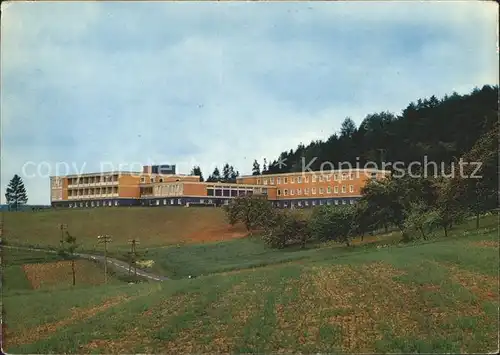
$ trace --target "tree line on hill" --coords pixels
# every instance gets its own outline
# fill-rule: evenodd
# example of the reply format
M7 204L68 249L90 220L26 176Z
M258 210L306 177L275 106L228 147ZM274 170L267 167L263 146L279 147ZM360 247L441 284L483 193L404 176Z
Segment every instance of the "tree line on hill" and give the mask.
M205 181L209 182L237 183L236 182L237 177L239 177L239 172L232 166L227 163L222 167L222 174L218 168L219 167L215 167L212 173ZM196 176L200 176L200 181L204 181L203 175L200 166L194 166L191 171L189 175Z
M498 145L499 125L495 121L488 132L479 137L469 150L460 156L458 161L449 163L441 175L425 175L421 168L415 170L401 177L390 176L381 180L370 180L362 190L362 196L356 205L338 206L322 205L314 208L310 217L293 210L273 208L270 202L265 199L251 196L235 198L225 209L230 224L244 223L248 231L259 231L264 241L272 247L283 248L288 245L299 244L303 247L311 240L327 241L332 240L349 245L352 238L393 226L401 231L403 243L417 238L428 239L430 233L440 227L446 237L454 224L458 223L468 216L475 216L477 229L479 227L480 215L497 207L498 197Z
M297 148L282 152L279 157L271 161L264 158L262 165L255 159L252 165L252 175L298 172L302 171L304 163L315 171L320 170L322 162L331 162L336 169L340 162L347 162L354 166L358 163L361 168L370 161L381 167L383 162L389 163L400 162L407 165L415 161L422 161L424 157L429 161L449 164L470 150L475 142L484 134L492 129L497 120L499 87L486 85L480 89L476 88L468 94L460 95L455 92L440 99L434 96L409 103L399 116L387 111L368 114L358 127L350 117L346 117L338 131L325 140L316 140L307 145L300 143ZM239 174L233 167L226 163L221 173L217 166L206 181L234 182ZM190 174L202 176L200 166L195 166ZM386 170L392 170L392 166L387 166Z
M311 162L310 168L315 171L319 170L322 162L331 162L336 169L339 162L348 162L353 165L358 163L362 166L369 162L374 162L380 166L382 162L401 162L408 164L414 161L421 161L425 155L428 161L442 162L448 164L469 151L477 140L494 126L498 118L498 86L485 85L482 89L476 88L469 94L460 95L455 92L440 99L435 96L411 102L399 116L389 112L383 112L368 114L357 128L353 119L347 117L342 123L339 132L331 135L328 139L313 141L309 145L299 144L296 149L282 152L278 158L268 163L265 158L262 166L254 159L252 170L252 175L297 172L302 171L304 159L306 165Z

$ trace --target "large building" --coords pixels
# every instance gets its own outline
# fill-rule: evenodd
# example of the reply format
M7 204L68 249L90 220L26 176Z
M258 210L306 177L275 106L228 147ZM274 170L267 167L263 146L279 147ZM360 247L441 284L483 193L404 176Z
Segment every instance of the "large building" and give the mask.
M274 207L297 208L326 204L353 204L361 195L361 189L369 179L380 179L388 175L389 171L373 170L338 170L326 172L306 172L238 177L236 183L201 182L199 176L176 174L175 166L162 165L160 166L144 166L142 172L111 172L51 177L51 203L53 207L75 208L121 206L167 206L220 205L227 204L233 197L249 195L259 195L273 202Z

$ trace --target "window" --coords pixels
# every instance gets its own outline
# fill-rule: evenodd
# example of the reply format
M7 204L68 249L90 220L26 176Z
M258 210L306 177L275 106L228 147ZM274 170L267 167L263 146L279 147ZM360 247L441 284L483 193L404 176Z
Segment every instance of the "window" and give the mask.
M312 194L316 194L316 188L311 188L311 190Z
M263 184L266 185L268 184L268 180L267 179L263 179Z
M270 184L274 184L274 177L271 177L270 180Z
M304 194L307 195L309 194L309 188L304 188Z
M117 206L118 206L118 201L115 201L114 205Z
M96 203L97 208L98 207L100 206L100 202L98 200Z
M314 199L312 202L313 207L314 206L316 205L316 201Z
M324 177L325 176L321 175L319 177L319 182L323 182L324 181Z
M315 183L317 178L316 175L312 175L312 182Z
M281 184L281 177L277 177L277 184Z
M109 201L108 204L108 206L112 206L112 201Z
M320 205L324 205L324 200L321 200L320 203Z
M343 173L345 174L342 174L342 180L347 180L347 174Z
M327 200L327 205L331 205L331 200Z
M290 191L290 195L292 195L292 197L295 193L295 192L292 188Z
M335 186L334 189L334 193L336 193L337 195L338 191L338 186Z
M163 182L163 178L161 178L160 177L159 182Z
M295 177L291 177L291 182L292 184L295 183Z
M281 196L281 190L279 189L277 189L277 195L280 196Z
M205 200L204 199L200 199L200 203L205 203Z
M91 202L91 207L94 207L94 201Z
M335 205L338 205L339 203L339 201L337 200L335 200Z
M261 184L261 179L257 179L257 183L258 185Z
M284 184L287 184L288 182L288 178L286 177L284 177Z
M349 186L349 190L351 193L354 192L354 187L355 186L351 185Z
M287 196L288 194L288 190L286 189L284 189L284 196Z
M332 191L331 186L328 186L327 189L327 193L330 194L331 194Z
M152 183L154 182L154 178L152 176L150 179L151 184Z
M302 177L298 176L300 177L297 177L297 183L302 183Z
M170 202L171 205L175 204L174 203L174 199L171 199Z
M352 200L349 201L352 206L354 204L354 200L350 199Z
M329 181L331 181L331 175L330 174L326 176L326 180Z
M324 193L324 189L325 188L321 187L319 189L319 194L323 194Z
M354 173L350 173L350 180L353 180L354 178Z
M308 183L309 181L309 177L307 176L305 176L305 183Z
M302 195L302 191L299 187L299 189L297 189L297 195Z
M157 200L155 201L157 206L159 206L160 202L161 201Z
M338 181L339 179L339 178L338 174L334 174L334 181Z
M178 199L178 204L182 204L182 200L180 199Z
M309 206L309 202L307 201L304 202L305 206Z
M212 198L211 200L210 198L208 201L209 204L212 204L213 202Z
M346 205L346 200L342 200L342 204L345 205Z
M302 207L302 203L300 200L298 203L299 208L300 207Z
M167 204L167 200L165 198L163 201L164 206L165 205Z
M344 184L342 187L342 193L345 193L346 191L346 187Z

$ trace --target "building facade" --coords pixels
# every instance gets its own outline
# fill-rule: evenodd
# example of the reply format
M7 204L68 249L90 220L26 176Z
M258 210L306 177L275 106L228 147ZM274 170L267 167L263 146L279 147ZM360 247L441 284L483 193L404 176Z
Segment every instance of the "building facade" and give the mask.
M273 206L285 208L299 208L312 207L318 205L339 205L354 204L361 196L362 189L369 180L379 180L389 176L390 172L386 170L364 169L341 169L320 172L316 171L289 173L243 176L237 179L237 183L255 184L258 186L272 186L276 188L276 198L273 199Z
M51 177L51 203L53 207L79 208L126 206L217 206L228 204L231 199L238 196L259 195L271 201L275 207L288 208L304 208L319 205L339 205L354 204L361 196L361 189L369 180L385 178L390 172L378 170L337 170L326 172L304 172L238 177L236 183L208 182L201 182L199 176L192 176L175 173L175 166L145 166L142 172L112 172ZM171 173L159 173L166 170Z

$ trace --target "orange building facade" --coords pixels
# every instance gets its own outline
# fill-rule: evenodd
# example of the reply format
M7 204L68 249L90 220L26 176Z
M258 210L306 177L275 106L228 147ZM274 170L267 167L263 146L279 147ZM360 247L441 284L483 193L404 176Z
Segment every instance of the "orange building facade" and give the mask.
M303 208L326 204L333 205L354 204L357 199L361 197L361 189L369 180L385 178L390 172L379 170L335 170L327 172L304 172L238 177L236 183L208 182L201 182L199 176L157 173L147 165L142 172L112 172L51 177L51 203L53 207L77 208L94 207L127 206L141 205L146 206L217 206L228 204L231 199L240 196L259 195L271 200L274 206L284 208Z

